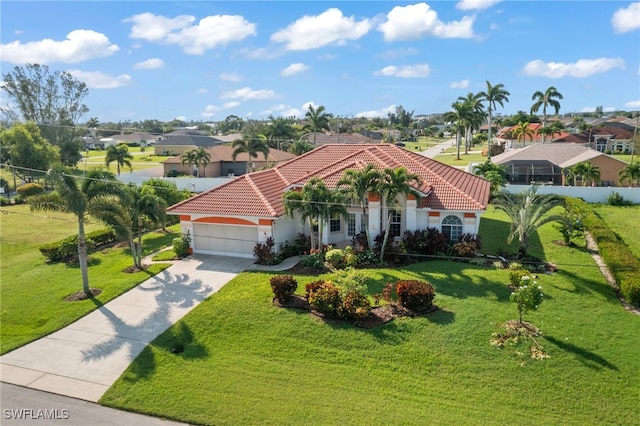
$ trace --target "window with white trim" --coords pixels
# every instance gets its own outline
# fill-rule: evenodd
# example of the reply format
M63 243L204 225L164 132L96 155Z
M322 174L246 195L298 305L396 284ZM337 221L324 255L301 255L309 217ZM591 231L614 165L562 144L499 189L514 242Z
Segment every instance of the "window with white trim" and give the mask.
M356 234L356 216L353 212L348 214L347 223L347 235L351 237L355 236Z
M340 232L341 228L341 220L340 216L335 216L330 219L330 232Z
M398 237L401 235L401 222L402 218L401 215L401 211L397 210L391 210L390 232L389 234L391 238Z
M451 215L445 217L442 221L442 233L446 236L449 241L454 242L458 242L462 234L462 222L460 218L456 216Z

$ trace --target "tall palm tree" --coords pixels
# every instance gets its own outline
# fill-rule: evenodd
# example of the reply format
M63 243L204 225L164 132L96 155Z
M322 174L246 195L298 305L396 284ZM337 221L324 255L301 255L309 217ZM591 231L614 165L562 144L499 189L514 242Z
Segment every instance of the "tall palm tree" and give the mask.
M329 121L334 115L325 112L325 107L321 105L315 108L310 104L306 113L305 112L305 117L309 120L311 128L313 132L313 147L316 148L316 133L320 130L329 130Z
M510 96L510 93L504 89L504 85L500 83L493 85L486 79L487 90L480 93L483 100L487 101L488 121L489 130L488 128L488 158L492 157L491 156L492 130L492 112L495 111L498 103L502 108L504 102L509 102L508 96Z
M534 132L530 127L530 122L520 122L513 131L513 134L516 138L518 142L522 141L522 147L525 147L527 136L531 141L533 140Z
M268 157L270 150L264 135L247 135L242 139L237 139L232 142L232 147L234 150L232 154L232 159L234 162L239 154L244 153L248 153L249 159L247 163L247 171L249 171L249 167L250 165L250 171L255 171L255 166L254 168L252 158L257 158L259 152L264 155L265 161Z
M387 218L384 237L380 253L380 262L384 261L384 255L390 232L390 227L393 211L398 205L398 198L401 194L405 196L412 195L417 199L420 200L420 194L413 188L412 183L419 184L421 180L419 175L409 172L403 166L395 169L384 169L381 174L381 177L377 186L376 192L381 196L387 210Z
M89 130L92 137L93 138L97 137L96 136L96 130L99 126L100 124L97 117L94 117L89 119L87 123L87 127Z
M181 156L181 165L185 165L186 164L190 166L192 165L196 165L199 163L197 150L193 149L194 150L189 150L184 152ZM198 171L196 168L196 178L198 175Z
M563 100L563 95L553 86L547 88L545 92L537 91L531 96L534 103L531 108L531 113L536 113L542 106L543 118L543 127L547 127L547 107L553 107L556 115L559 113L560 108L560 104L559 100ZM543 134L542 143L545 143L545 138Z
M116 162L117 166L117 175L120 176L120 172L121 166L127 165L132 171L132 165L131 161L133 157L128 151L128 146L123 144L116 146L112 146L114 145L108 147L106 153L105 163L108 168L112 162Z
M283 149L281 145L287 144L296 137L296 131L294 127L295 119L291 117L286 118L282 117L275 117L270 115L268 125L265 130L266 136L268 136L268 144L270 148Z
M203 177L206 177L206 167L211 160L211 154L207 150L202 147L199 147L195 155L195 163L198 169L198 175L199 173L199 168L202 167L203 169Z
M337 188L345 187L343 193L347 199L353 199L359 202L362 212L362 220L367 217L367 207L368 195L376 191L380 181L381 177L380 173L373 164L369 163L362 169L352 169L346 170L342 178L336 184ZM365 230L365 237L367 244L366 250L370 249L372 245L368 229L368 224L362 228Z
M460 147L462 130L465 129L467 124L471 119L473 112L470 104L458 101L452 104L452 111L445 113L445 120L452 123L456 129L457 160L460 160Z
M302 223L308 223L310 229L311 249L313 250L322 248L322 244L323 224L336 214L346 215L346 209L340 193L329 190L321 179L313 177L305 184L301 190L291 190L286 192L283 196L283 201L285 213L293 218L297 212L300 217ZM318 227L318 236L316 237L314 233L314 228L316 224Z
M558 196L553 194L548 194L542 195L537 193L537 187L534 186L527 191L517 194L515 194L503 191L494 198L493 203L496 209L502 211L507 214L511 221L509 234L506 243L510 243L517 237L519 244L519 248L518 253L520 258L525 257L530 244L530 237L540 226L553 221L564 220L563 216L559 215L548 215L549 211L562 203L562 199Z
M471 110L471 112L465 124L465 154L467 154L472 141L473 133L474 130L479 128L484 118L484 106L482 103L482 94L480 93L475 94L470 91L465 97L461 96L458 99L459 102L466 102Z
M640 186L640 162L634 162L629 164L623 169L619 173L619 180L621 184L628 181L629 185L631 185Z
M65 173L63 169L53 169L49 174L56 189L57 196L50 194L32 198L30 202L31 211L62 211L74 214L78 222L78 257L82 280L82 290L86 297L93 297L89 285L87 254L88 250L86 240L85 227L84 227L87 214L95 215L99 211L100 205L99 201L102 197L121 194L121 188L118 184L114 174L104 170L95 169L88 172L80 183L74 176Z

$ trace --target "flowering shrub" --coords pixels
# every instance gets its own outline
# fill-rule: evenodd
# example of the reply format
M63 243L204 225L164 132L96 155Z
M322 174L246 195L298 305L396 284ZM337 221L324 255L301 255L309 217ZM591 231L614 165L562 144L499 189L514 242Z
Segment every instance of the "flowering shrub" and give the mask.
M276 254L273 248L275 246L275 242L272 237L268 237L264 243L260 242L256 243L253 250L253 254L257 259L256 263L263 265L273 265L278 263Z
M339 288L329 281L325 281L323 285L318 288L314 291L310 293L308 301L311 307L318 312L328 317L338 317L338 312L342 304L342 299Z
M426 281L410 280L401 280L396 283L396 293L400 304L406 308L416 311L426 311L433 306L433 300L435 297L435 291L432 285Z
M297 289L297 281L290 275L281 275L279 276L273 276L270 280L271 288L275 297L282 301L288 301Z
M189 250L191 243L191 238L190 233L187 229L187 232L182 234L181 236L173 239L173 249L176 254L179 258L184 258L189 254Z
M523 276L529 278L532 273L517 263L514 267L513 263L509 270L509 280L511 287L516 288L523 284Z
M350 320L356 320L356 321L365 319L371 311L371 305L368 297L364 294L355 290L353 290L346 293L338 310L339 315L343 318Z
M323 271L326 269L324 264L325 260L325 253L317 249L310 251L309 255L302 258L299 263L305 267L311 267L319 271Z
M542 302L543 298L542 288L538 286L536 282L531 280L529 276L523 276L520 284L516 290L511 293L510 297L510 301L515 302L519 313L519 321L521 325L523 322L523 316L527 311L536 310Z
M343 268L345 265L345 254L344 250L340 249L329 249L325 254L325 260L332 268L339 269Z

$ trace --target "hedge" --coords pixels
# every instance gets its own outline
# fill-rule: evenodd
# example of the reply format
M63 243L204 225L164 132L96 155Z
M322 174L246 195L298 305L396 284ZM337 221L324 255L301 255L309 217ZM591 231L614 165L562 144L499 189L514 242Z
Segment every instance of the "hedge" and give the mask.
M76 234L59 241L42 245L39 249L43 256L50 262L57 262L76 257L78 252L78 235ZM85 234L88 252L92 250L96 247L111 243L116 241L116 236L112 229L104 229Z
M569 211L580 214L583 219L583 223L596 242L601 256L606 264L613 274L623 298L635 306L640 307L640 262L633 254L628 247L589 206L585 201L571 197L564 197L566 206Z

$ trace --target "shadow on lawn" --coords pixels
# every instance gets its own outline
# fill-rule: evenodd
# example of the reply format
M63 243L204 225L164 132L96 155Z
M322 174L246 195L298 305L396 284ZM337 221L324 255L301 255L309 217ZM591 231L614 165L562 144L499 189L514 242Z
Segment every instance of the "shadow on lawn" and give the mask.
M587 279L572 272L563 269L559 269L556 273L564 278L569 283L573 286L573 289L563 288L564 287L554 285L555 288L564 291L573 292L577 294L590 294L597 293L613 303L618 303L615 292L611 286L596 280Z
M122 350L126 350L132 362L139 353L143 362L133 363L132 372L135 378L150 376L156 370L153 351L147 345L173 353L183 358L191 359L206 357L207 353L205 347L195 341L192 331L185 325L181 323L163 334L172 324L171 316L183 309L187 309L206 298L210 288L197 279L193 280L186 274L174 275L166 271L155 276L154 281L138 286L124 296L132 299L119 305L122 312L114 312L95 298L91 300L98 307L97 311L109 321L112 332L107 338L83 350L82 355L85 360L102 359ZM150 313L140 320L131 314L130 308L135 309L139 300L143 300L146 292L153 292L156 306L137 307L142 314L145 310ZM136 291L143 293L141 299L136 299Z
M578 360L584 364L587 367L598 370L605 368L618 371L617 367L609 362L605 359L599 356L594 353L569 343L564 342L548 335L544 335L544 339L548 341L564 351L574 354Z

